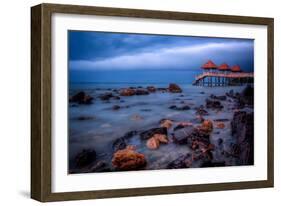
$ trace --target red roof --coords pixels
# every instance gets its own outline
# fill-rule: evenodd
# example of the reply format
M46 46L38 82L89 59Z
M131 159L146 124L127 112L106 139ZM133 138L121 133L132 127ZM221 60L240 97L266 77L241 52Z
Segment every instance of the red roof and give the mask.
M208 62L201 66L203 67L200 68L207 69L216 69L217 68L217 64L216 66L210 59Z
M228 64L224 63L222 64L217 68L220 70L225 70L223 71L227 70L230 70L230 66Z
M233 72L241 72L241 69L239 65L236 65L232 67L231 70Z

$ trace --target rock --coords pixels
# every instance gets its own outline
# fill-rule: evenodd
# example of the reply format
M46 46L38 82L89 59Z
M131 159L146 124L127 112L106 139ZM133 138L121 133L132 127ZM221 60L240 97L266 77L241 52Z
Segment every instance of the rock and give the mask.
M187 105L186 105L179 107L175 105L173 105L168 108L171 109L179 111L189 110L191 108Z
M189 154L181 155L176 159L171 162L167 165L167 169L172 169L189 168L191 166L192 162L191 158L191 154L187 153Z
M143 117L139 116L141 115L136 114L131 116L131 120L137 121L142 120L143 120Z
M127 144L125 138L121 137L122 138L119 138L115 140L114 141L112 145L113 151L115 152L119 150L125 149L127 146Z
M161 128L153 128L146 131L140 133L140 138L144 140L148 140L149 139L156 134L162 134L167 136L167 128L163 127L159 127Z
M216 128L220 129L224 129L225 128L225 124L222 122L216 122L215 125Z
M204 120L202 124L198 127L200 131L204 133L209 134L213 131L213 124L211 120Z
M100 99L104 101L106 101L111 100L109 99L113 97L113 94L111 92L107 92L109 93L101 94L99 97Z
M172 121L168 119L165 119L160 121L161 125L161 127L164 127L168 129L172 127L173 123Z
M188 138L192 138L191 137L194 133L194 128L192 127L186 127L188 128L184 128L175 130L175 131L172 135L173 141L178 144L187 144L188 140Z
M77 154L75 158L76 166L79 168L87 166L92 163L96 160L96 154L95 150L91 149L84 149L79 153Z
M160 143L159 140L153 137L149 139L148 139L146 143L146 145L148 148L153 150L158 149Z
M132 96L136 94L136 90L135 89L125 88L127 89L123 89L119 91L119 94L122 96Z
M149 92L146 90L142 89L138 89L135 91L135 95L149 95Z
M196 115L201 115L202 116L209 115L209 113L205 110L203 105L199 106L201 107L196 108Z
M110 172L111 170L107 164L107 163L103 161L100 161L98 162L90 168L90 172Z
M212 99L224 101L228 98L224 95L220 96L217 96L213 94L211 94L210 97Z
M200 94L205 94L205 92L203 91L201 91Z
M149 112L153 110L151 109L140 109L140 111L147 112Z
M135 170L144 168L146 165L146 160L144 155L135 151L135 147L131 146L127 146L125 149L119 150L113 154L112 162L113 168L114 166L116 170Z
M169 89L168 87L169 92L174 93L181 93L182 91L182 89L176 84L173 83L169 84Z
M153 86L149 86L148 85L147 90L152 93L156 92L156 88Z
M212 100L206 99L206 108L216 109L220 110L223 109L223 106L220 101L214 100Z
M119 110L121 107L119 105L115 105L111 108L114 110Z
M169 140L168 139L166 135L162 134L155 134L151 137L157 140L161 143L167 144Z
M93 99L95 99L89 95L88 96L85 92L81 91L82 92L79 92L70 98L70 102L74 102L80 104L91 104Z
M254 114L252 113L247 113L244 111L237 111L236 113L235 111L233 118L231 122L231 129L232 135L237 141L237 148L240 164L245 165L252 165L254 162Z

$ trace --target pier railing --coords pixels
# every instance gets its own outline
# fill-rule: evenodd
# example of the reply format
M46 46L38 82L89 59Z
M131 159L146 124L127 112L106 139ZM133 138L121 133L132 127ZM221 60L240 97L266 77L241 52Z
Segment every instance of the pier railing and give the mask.
M205 72L195 77L195 80L199 80L204 78L207 77L215 77L232 78L253 78L254 76L254 74L252 73L238 72L240 73L221 73L209 72Z

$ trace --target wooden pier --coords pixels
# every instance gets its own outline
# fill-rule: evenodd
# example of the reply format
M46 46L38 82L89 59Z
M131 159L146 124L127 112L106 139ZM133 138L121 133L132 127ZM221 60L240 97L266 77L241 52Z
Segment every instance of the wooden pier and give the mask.
M200 86L207 86L211 87L218 86L237 86L250 83L253 83L254 74L253 73L239 72L222 73L220 72L203 72L203 73L195 77L195 82L194 80L193 85Z

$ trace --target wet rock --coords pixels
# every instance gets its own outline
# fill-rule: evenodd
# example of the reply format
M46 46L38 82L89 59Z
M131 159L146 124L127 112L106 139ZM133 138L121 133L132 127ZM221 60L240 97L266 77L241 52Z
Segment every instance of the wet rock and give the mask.
M210 97L212 99L224 101L228 98L224 95L220 96L217 96L213 94L211 94Z
M200 94L205 94L205 92L203 91L201 91Z
M123 89L119 91L119 94L122 96L132 96L136 94L136 90L135 89L127 88L125 89Z
M191 166L192 162L191 158L191 154L187 153L189 154L181 155L176 159L171 162L167 165L167 169L172 169L189 168Z
M159 140L156 139L152 137L153 138L148 139L146 143L146 145L148 148L153 150L158 149L158 148L160 144Z
M173 123L171 120L167 119L164 119L160 121L160 123L161 125L159 126L164 127L168 129L172 127Z
M173 105L168 108L170 109L176 110L179 111L183 111L188 110L191 108L187 105L181 106L179 107L175 105Z
M209 115L209 113L205 110L203 105L199 106L201 107L195 108L196 112L196 115L201 115L202 116Z
M214 109L218 109L219 110L223 109L223 106L220 101L214 100L206 99L206 108Z
M215 122L224 122L231 121L229 119L214 119Z
M210 120L204 120L203 123L197 128L201 131L200 132L207 134L210 134L213 130L213 122Z
M216 128L220 129L224 129L225 128L225 124L222 122L216 122L215 125Z
M135 91L135 95L149 95L149 92L146 90L142 89L138 89Z
M111 108L114 110L119 110L121 107L119 105L115 105Z
M115 152L119 150L125 149L127 146L127 144L125 138L121 137L122 138L119 138L115 140L114 141L112 145L113 151Z
M231 122L231 128L232 136L237 140L237 144L238 148L237 150L239 155L239 160L241 164L246 165L252 165L254 161L254 114L252 113L247 113L244 111L238 111L234 113L233 119Z
M112 160L112 164L114 168L115 167L116 170L135 170L144 168L146 165L146 160L144 155L135 151L135 147L131 146L127 146L126 148L122 150L118 150L118 151L114 153Z
M81 91L82 92L79 92L71 97L69 101L72 102L74 102L80 104L92 104L92 102L94 98L89 95L88 96L85 92Z
M84 149L79 153L77 154L75 158L76 166L79 168L87 166L92 163L96 160L96 154L95 150L91 149Z
M140 133L140 138L144 140L148 140L149 139L156 134L160 134L167 135L167 128L163 127L159 127L161 128L153 128L146 131Z
M155 134L151 137L157 140L161 143L167 144L169 140L168 139L166 135L162 134Z
M102 161L97 162L96 164L91 167L89 172L110 172L111 170L109 166L108 166L106 162Z
M173 83L169 84L169 89L168 87L169 92L174 93L181 93L182 91L182 89L176 84Z
M156 92L156 88L153 86L149 86L148 85L147 90L152 93Z
M173 141L178 144L187 144L188 142L188 140L190 137L191 139L194 134L194 128L192 127L183 128L185 127L181 128L183 129L179 129L175 130L173 134L172 135Z
M111 100L109 99L113 97L113 94L111 92L107 92L109 93L102 94L98 97L103 101L106 101Z

